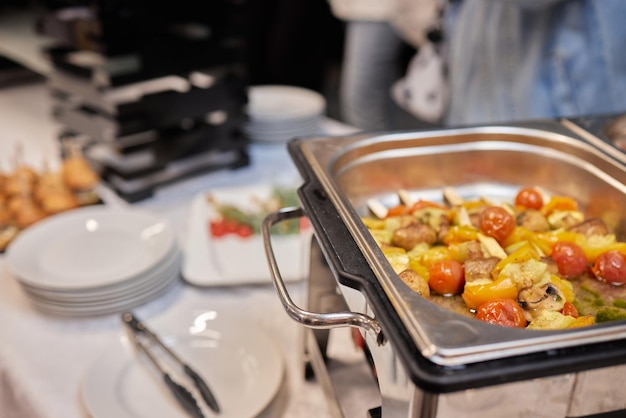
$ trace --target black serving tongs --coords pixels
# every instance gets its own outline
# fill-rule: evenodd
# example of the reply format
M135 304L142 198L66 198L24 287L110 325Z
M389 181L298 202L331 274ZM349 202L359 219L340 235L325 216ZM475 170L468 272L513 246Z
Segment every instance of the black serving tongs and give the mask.
M163 377L166 384L177 400L193 418L202 418L203 414L196 400L193 396L185 387L174 381L161 365L149 346L139 337L142 335L162 348L182 369L186 375L190 377L208 406L217 413L220 413L220 408L213 394L208 386L201 376L190 367L175 353L165 344L161 340L158 336L149 329L131 312L122 313L122 320L128 327L131 331L134 340L139 348L145 353L152 363L159 371Z

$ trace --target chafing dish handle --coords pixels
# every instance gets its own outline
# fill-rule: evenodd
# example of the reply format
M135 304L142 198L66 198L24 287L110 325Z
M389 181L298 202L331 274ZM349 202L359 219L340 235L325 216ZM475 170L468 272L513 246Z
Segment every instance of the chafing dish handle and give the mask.
M382 343L384 339L382 335L382 331L378 321L364 314L353 312L319 313L310 312L300 308L293 302L287 290L279 270L271 243L271 227L283 221L303 217L304 213L302 209L298 207L289 207L269 214L264 220L262 224L262 232L264 247L271 276L278 295L281 302L290 317L296 321L310 328L321 329L327 329L341 327L357 327L374 333L378 342Z

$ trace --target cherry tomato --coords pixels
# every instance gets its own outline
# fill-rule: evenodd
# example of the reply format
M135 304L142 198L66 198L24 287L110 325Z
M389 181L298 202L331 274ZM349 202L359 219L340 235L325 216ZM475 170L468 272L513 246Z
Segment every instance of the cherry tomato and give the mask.
M497 206L493 206L487 208L481 212L479 220L479 227L484 233L494 238L498 241L502 241L508 237L513 231L516 225L515 220L512 215L503 208Z
M434 208L447 209L449 208L445 206L431 201L423 200L420 199L413 204L411 208L411 212L425 208Z
M560 241L555 244L550 257L556 262L560 274L565 277L568 278L576 277L582 275L587 270L587 259L583 249L578 245L572 242L568 242Z
M564 315L571 316L577 319L579 315L576 307L570 302L565 302L565 303L562 309L561 308L561 313Z
M512 299L494 299L479 306L476 312L476 319L493 324L502 326L522 328L526 327L527 321L524 315L524 311L516 301Z
M233 234L237 232L239 225L240 224L236 221L231 219L225 218L227 219L223 219L222 223L223 223L225 231L229 234Z
M250 237L253 233L253 231L251 227L247 225L243 224L239 225L236 232L239 237L245 238Z
M211 236L216 237L223 237L227 232L224 223L221 221L211 220L209 223L209 228Z
M434 262L429 268L429 278L428 283L431 290L442 295L450 295L462 293L465 282L463 265L455 260L440 260Z
M603 281L616 285L623 285L626 281L626 259L619 251L611 250L599 255L592 269L592 271L598 280Z
M388 208L387 217L401 216L402 215L410 214L410 208L404 205L399 205Z
M541 209L544 203L542 195L536 189L532 188L522 188L517 194L515 198L515 205L523 207L527 209L533 209L537 210Z

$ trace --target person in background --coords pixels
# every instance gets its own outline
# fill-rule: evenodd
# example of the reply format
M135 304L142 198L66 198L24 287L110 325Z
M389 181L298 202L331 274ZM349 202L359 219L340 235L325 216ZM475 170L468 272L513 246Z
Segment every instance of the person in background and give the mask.
M478 124L626 112L626 0L451 0L446 11L444 25L449 92L449 103L445 117L447 125Z
M394 103L418 120L451 126L494 123L600 114L626 113L626 0L440 0L396 0L382 2L389 8L381 24L386 24L389 33L400 33L418 50L406 69L405 75L394 82L391 93ZM372 34L357 34L350 35L361 39L347 39L346 48L358 50L347 55L344 72L346 107L349 111L361 110L371 125L377 123L388 110L370 104L374 99L366 94L388 97L385 88L368 80L386 74L380 67L370 66L368 59L381 59L382 53L395 54L398 40ZM440 39L430 39L428 35L439 23L442 29ZM353 4L357 0L333 0L338 3Z
M391 95L392 86L402 77L409 59L425 38L426 29L435 13L437 0L329 0L334 16L347 22L346 26L339 98L342 119L347 123L365 130L382 130L412 128L427 126L424 121L407 112L404 106L399 106Z

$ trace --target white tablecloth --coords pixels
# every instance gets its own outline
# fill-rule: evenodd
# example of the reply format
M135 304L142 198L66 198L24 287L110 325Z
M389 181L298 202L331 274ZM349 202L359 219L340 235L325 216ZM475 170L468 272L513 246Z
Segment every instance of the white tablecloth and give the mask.
M90 366L109 347L117 341L122 331L121 323L116 315L91 318L69 319L44 315L34 308L18 283L9 273L4 256L0 256L0 418L84 418L88 416L80 400L81 380ZM267 284L231 287L199 288L179 283L161 297L137 309L137 313L148 322L171 314L175 311L206 308L217 311L222 317L254 324L274 337L281 348L287 369L285 387L270 416L281 415L287 417L327 417L328 412L321 388L314 382L303 380L302 328L285 315L268 277ZM169 219L182 241L186 228L186 216L191 198L197 193L212 187L233 186L298 175L283 145L252 145L251 150L252 165L233 171L223 171L189 179L161 189L151 198L134 205L158 212ZM57 155L56 133L59 127L50 119L47 92L43 84L0 90L0 169L8 169L15 145L18 141L22 143L28 163L41 166L47 155ZM378 394L374 391L363 360L352 344L347 330L332 331L329 353L345 365L344 382L336 382L348 417L364 416L368 409L379 405ZM296 303L302 304L306 293L306 280L288 285ZM326 120L326 132L345 133L347 128ZM104 199L108 205L125 204L114 195L104 193Z

